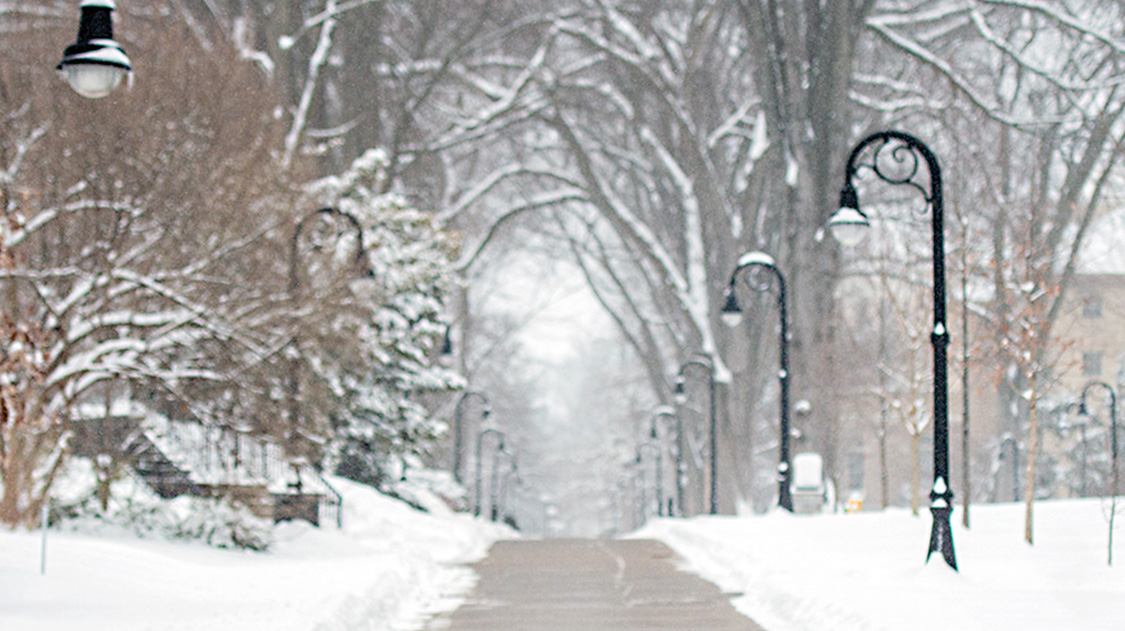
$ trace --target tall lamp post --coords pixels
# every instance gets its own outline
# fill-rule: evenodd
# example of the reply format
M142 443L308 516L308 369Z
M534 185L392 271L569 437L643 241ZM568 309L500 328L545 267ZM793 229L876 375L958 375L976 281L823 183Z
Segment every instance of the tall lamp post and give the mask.
M921 192L929 208L932 222L933 294L933 329L931 335L934 368L933 391L934 482L930 495L933 521L927 560L938 550L951 568L957 569L950 519L953 508L953 494L950 488L948 467L949 459L947 366L947 351L949 336L946 321L943 200L940 168L933 151L914 136L898 131L881 131L870 135L853 148L846 165L845 182L840 194L840 207L827 222L834 236L843 245L855 245L862 240L870 224L866 215L860 210L858 196L853 181L861 167L871 171L882 181L894 185L907 185ZM918 181L920 162L925 162L929 187ZM869 161L861 164L858 160L868 147L874 147ZM892 166L880 161L880 157L889 154Z
M84 0L80 5L80 22L76 41L65 49L62 61L58 64L57 69L76 93L91 99L102 98L111 93L132 70L131 62L121 47L113 38L112 13L115 9L114 0Z
M736 283L742 271L754 268L765 269L776 279L777 299L780 323L779 341L779 425L778 504L782 509L792 512L791 480L792 476L790 450L789 385L788 341L786 286L784 277L771 256L762 252L754 251L743 255L732 272L726 292L722 315L725 322L731 326L738 326L742 319L742 311L738 303L736 292ZM746 283L758 292L767 292L773 284L768 282L754 284Z
M486 437L493 434L496 438L496 451L504 451L504 435L501 431L494 428L486 428L478 434L476 446L476 461L474 515L480 517L482 505L482 464L483 444ZM493 474L495 474L496 464L494 457L493 466Z
M1013 494L1012 502L1019 502L1019 485L1018 481L1019 473L1019 449L1018 440L1013 436L1008 434L1003 437L1001 444L1001 450L999 456L1003 460L1003 450L1004 446L1010 443L1012 456L1012 475Z
M333 252L349 233L355 241L356 252L352 263L358 268L363 263L366 251L363 241L363 229L357 218L348 212L332 207L325 207L310 212L297 222L290 245L288 279L288 298L295 314L299 298L300 276L298 269L298 260L303 236L309 239L309 245L313 251ZM289 342L288 406L289 424L289 442L291 451L295 449L300 423L300 380L299 375L300 355L297 336L295 331ZM310 229L310 222L317 222L315 229ZM371 276L372 271L368 269L366 273Z
M685 475L683 458L684 446L682 419L673 409L667 406L660 406L654 410L651 420L650 435L653 439L657 438L657 421L662 417L671 419L676 434L675 439L675 449L674 453L676 506L676 510L668 509L668 516L673 516L678 511L679 515L683 516L684 475Z
M654 465L655 497L657 505L657 516L663 516L663 477L662 472L663 464L662 451L657 443L649 441L643 441L637 445L636 454L636 463L639 469L642 487L642 515L647 517L648 508L644 489L647 485L644 464L644 452L648 450L654 453Z
M501 497L501 478L499 472L499 460L502 455L507 458L511 467L510 471L517 471L518 467L516 455L506 449L505 445L501 442L498 449L493 452L491 468L490 497L490 519L493 523L497 521L500 513Z
M452 463L452 470L455 481L459 484L463 482L461 473L463 456L464 431L463 427L464 405L471 396L479 398L483 406L481 413L482 422L488 419L491 413L490 405L487 397L481 391L469 390L461 394L456 403L454 413L454 433Z
M500 499L498 503L501 508L501 520L506 523L510 521L514 524L518 523L514 517L515 511L513 505L516 503L513 501L512 480L514 477L516 489L523 488L523 479L519 471L516 455L505 452L509 457L511 466L508 471L504 474L501 485L501 492Z
M1091 381L1086 384L1081 393L1078 414L1083 415L1089 415L1087 403L1087 396L1091 389L1098 388L1103 389L1108 397L1110 410L1111 454L1112 479L1111 484L1111 509L1109 515L1108 565L1112 565L1113 553L1113 539L1114 519L1116 511L1116 500L1118 492L1119 478L1118 453L1116 395L1114 388L1105 382L1099 381Z
M708 431L709 453L709 482L708 495L709 513L713 515L717 514L717 482L718 478L717 439L717 425L714 362L708 357L699 356L686 362L679 369L674 390L674 397L677 403L682 406L687 403L687 393L685 385L685 376L688 369L692 367L697 367L705 370L708 377L709 397L709 427ZM683 472L678 471L678 500L682 502L682 484L679 479ZM683 450L682 432L678 432L678 447L681 454ZM682 456L676 466L682 467Z

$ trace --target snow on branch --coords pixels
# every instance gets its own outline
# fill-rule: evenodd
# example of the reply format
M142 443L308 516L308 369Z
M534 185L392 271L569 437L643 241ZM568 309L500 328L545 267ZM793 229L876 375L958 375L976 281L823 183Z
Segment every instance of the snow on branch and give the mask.
M1023 68L1040 77L1064 91L1079 91L1098 90L1118 85L1125 82L1125 77L1114 79L1109 81L1087 82L1076 83L1064 80L1048 69L1030 59L994 33L981 13L975 9L970 12L971 20L978 31L985 40L1003 52L1019 64Z
M947 61L939 57L918 43L896 32L891 26L899 24L902 20L875 15L867 20L867 25L889 42L946 76L956 90L960 91L975 105L988 116L1006 124L1013 125L1018 123L1001 113L999 105L978 94L965 78L960 76Z
M542 169L530 168L520 164L510 164L492 172L478 184L467 191L450 208L438 215L438 220L442 223L450 222L475 204L496 187L502 183L517 177L528 176L553 180L575 189L580 188L580 183L557 171Z
M580 189L570 189L551 191L533 197L524 203L508 210L502 215L491 223L488 233L474 249L453 265L455 271L462 273L470 268L479 258L492 239L497 235L503 226L520 215L531 210L556 207L567 203L578 202L589 203L589 197Z
M338 4L333 0L328 1L323 11L306 19L304 23L291 36L283 36L278 43L281 50L288 50L307 32L319 26L335 21L340 15L357 8L371 4L382 4L386 0L351 0Z
M1115 51L1120 54L1125 54L1125 42L1100 29L1082 21L1075 17L1061 12L1050 6L1035 0L980 0L981 3L996 6L1020 8L1036 12L1049 18L1060 24L1092 37L1111 47Z
M640 138L652 148L679 190L684 218L685 251L687 280L686 295L688 299L683 306L695 323L702 337L702 352L714 355L715 343L709 324L710 307L705 256L706 252L699 200L695 192L693 181L647 125L640 130Z
M329 52L332 46L332 34L336 25L335 17L328 17L323 20L323 24L316 48L308 61L308 73L290 130L284 141L284 151L282 159L282 169L286 170L289 166L307 122L308 114L319 79L320 70L327 61ZM336 0L327 0L325 12L334 15L336 10Z

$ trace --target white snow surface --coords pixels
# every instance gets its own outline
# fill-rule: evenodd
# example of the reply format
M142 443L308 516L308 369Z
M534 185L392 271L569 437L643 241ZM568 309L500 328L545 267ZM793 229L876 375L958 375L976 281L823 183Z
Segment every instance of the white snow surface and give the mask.
M1022 504L974 505L971 530L960 526L960 510L954 512L954 539L961 572L952 572L938 556L924 563L931 522L928 511L917 517L902 509L808 516L775 513L764 516L658 519L631 536L663 539L679 553L684 566L734 595L733 604L768 631L949 631L996 631L1119 630L1125 617L1125 533L1117 532L1117 565L1107 566L1107 503L1101 500L1041 501L1035 508L1036 545L1024 544ZM514 536L512 531L434 506L428 515L352 482L331 479L345 497L345 528L319 530L300 523L280 526L270 553L239 553L208 548L197 544L50 531L46 576L39 573L41 532L0 532L0 629L114 631L150 629L189 631L217 629L301 631L376 630L399 631L420 628L429 614L456 609L476 579L462 564L481 558L495 539Z
M221 551L201 544L55 531L48 532L46 574L40 574L42 531L0 531L0 629L27 631L65 630L102 631L196 631L224 629L243 631L395 631L419 628L430 614L455 609L476 580L472 572L461 565L483 557L494 540L515 536L507 528L442 509L439 502L425 502L432 510L426 514L368 488L339 478L329 478L344 497L343 530L330 526L319 530L303 522L279 524L270 553Z
M657 519L633 536L662 539L676 550L686 567L734 595L733 605L768 631L1055 631L1064 630L1105 631L1125 629L1125 539L1125 532L1115 532L1115 566L1107 566L1108 503L1098 500L1043 501L1035 505L1035 545L1023 542L1023 504L982 505L971 507L971 529L961 527L959 510L954 512L953 536L960 572L948 568L937 552L928 564L924 563L932 520L928 511L914 518L907 509L807 516L779 513L755 517L702 517L685 520Z

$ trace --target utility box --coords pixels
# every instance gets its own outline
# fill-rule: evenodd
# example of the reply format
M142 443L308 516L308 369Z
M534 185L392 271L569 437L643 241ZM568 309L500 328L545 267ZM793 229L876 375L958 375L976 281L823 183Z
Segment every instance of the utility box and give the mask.
M822 512L826 499L826 487L823 475L823 462L820 454L809 452L804 452L796 455L793 459L793 476L791 486L791 493L794 512L800 514L809 514Z

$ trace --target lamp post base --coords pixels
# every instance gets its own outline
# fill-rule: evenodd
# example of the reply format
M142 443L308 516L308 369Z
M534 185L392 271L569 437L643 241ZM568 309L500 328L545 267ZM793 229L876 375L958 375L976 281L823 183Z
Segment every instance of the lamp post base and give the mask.
M933 523L927 561L928 562L933 553L939 551L947 564L956 571L957 567L953 543L950 515L952 511L951 507L930 506L933 517Z

